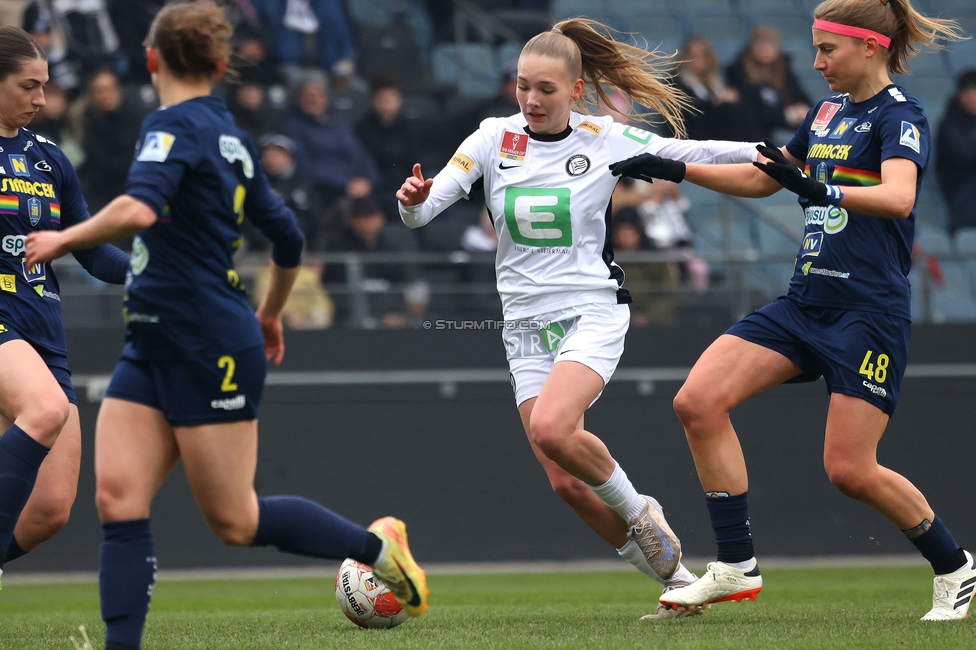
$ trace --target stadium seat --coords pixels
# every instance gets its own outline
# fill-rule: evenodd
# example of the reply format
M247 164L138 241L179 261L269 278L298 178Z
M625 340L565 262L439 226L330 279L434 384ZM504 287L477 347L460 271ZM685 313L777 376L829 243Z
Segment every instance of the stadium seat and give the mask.
M951 68L954 74L958 74L967 69L976 68L976 39L953 43L949 48L949 57Z
M489 97L497 94L500 75L495 65L494 51L489 45L482 43L446 43L435 47L432 59L434 81L439 84L456 86L460 94L467 97Z
M945 230L937 228L924 226L920 226L917 230L915 238L915 242L927 253L931 255L947 255L951 254L951 246L949 238Z
M976 227L960 228L954 235L954 242L956 251L959 255L976 257Z
M973 299L971 278L967 264L962 262L941 262L943 282L942 286L931 285L932 294L931 299L933 320L940 323L957 322L963 322L976 320L976 303Z
M615 29L626 31L628 28L621 16L615 13L610 7L606 0L554 0L550 13L554 22L567 18L582 16L596 20Z
M497 70L503 75L509 70L515 68L516 66L524 44L513 41L505 41L496 47L495 56L495 65Z
M747 19L737 13L730 12L705 12L692 16L691 28L694 33L703 36L709 40L724 65L731 62L743 48L747 41L751 27Z
M382 28L364 28L360 30L359 49L357 64L359 75L368 80L378 72L384 71L391 73L397 78L405 92L424 90L428 85L421 63L418 49L408 28L401 26L393 26Z
M670 53L676 51L681 44L687 32L686 25L677 17L671 14L663 12L644 12L633 15L630 20L630 30L646 41L648 46Z

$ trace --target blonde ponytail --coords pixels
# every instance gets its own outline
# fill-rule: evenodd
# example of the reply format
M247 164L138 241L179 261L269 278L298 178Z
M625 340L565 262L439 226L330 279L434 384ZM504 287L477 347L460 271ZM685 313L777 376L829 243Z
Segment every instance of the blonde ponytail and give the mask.
M660 115L678 137L685 134L682 113L690 108L690 99L668 83L675 64L671 57L655 50L649 51L615 40L607 26L587 18L571 18L559 22L549 31L533 37L522 50L522 54L534 54L563 60L571 77L585 80L587 88L579 103L582 112L597 113L602 105L633 119L647 123L650 119L634 111L635 103L650 109ZM607 88L614 89L626 98L628 105L624 107L616 106L607 93Z

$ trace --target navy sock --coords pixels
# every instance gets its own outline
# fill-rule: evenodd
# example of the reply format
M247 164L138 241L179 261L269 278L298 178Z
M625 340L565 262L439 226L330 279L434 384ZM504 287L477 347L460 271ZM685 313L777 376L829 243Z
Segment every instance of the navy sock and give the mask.
M956 542L939 517L935 517L934 521L930 523L926 520L914 528L903 531L927 561L932 565L934 572L938 575L950 573L962 567L967 561L963 550Z
M0 437L0 568L5 563L7 551L13 538L14 528L33 488L38 469L49 451L49 448L37 442L14 423Z
M382 546L381 540L362 526L352 522L310 500L295 496L273 496L259 499L259 526L251 546L274 546L283 552L314 557L340 560L351 558L371 566L376 560Z
M11 541L6 553L5 561L9 562L25 555L29 552L21 548L16 539L12 536Z
M149 519L114 522L103 524L104 540L100 548L99 587L102 617L106 624L106 648L139 648L154 586L157 565Z
M717 559L722 562L731 563L746 561L754 557L754 552L749 519L747 493L731 496L723 492L711 492L706 494L706 502L713 530L715 534L718 551Z

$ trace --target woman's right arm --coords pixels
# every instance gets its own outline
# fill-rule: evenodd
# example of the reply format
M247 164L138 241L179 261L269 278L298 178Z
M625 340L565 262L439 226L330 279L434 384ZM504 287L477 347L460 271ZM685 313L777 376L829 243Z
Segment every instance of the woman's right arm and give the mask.
M461 198L467 196L467 192L457 180L443 171L432 179L424 179L420 164L414 164L413 175L405 180L397 194L401 218L408 227L415 228L424 226L440 213Z

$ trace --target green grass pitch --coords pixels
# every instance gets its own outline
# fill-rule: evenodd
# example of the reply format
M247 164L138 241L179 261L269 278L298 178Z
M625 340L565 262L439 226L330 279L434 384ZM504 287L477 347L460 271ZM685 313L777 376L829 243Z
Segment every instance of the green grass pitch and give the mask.
M931 572L925 567L891 568L772 569L764 571L765 588L756 603L718 604L701 616L676 621L650 622L637 619L655 608L659 590L642 575L635 573L551 573L547 574L431 576L431 605L427 614L392 630L361 630L344 619L335 602L332 583L325 579L280 579L165 582L158 583L143 644L145 650L264 650L293 649L570 648L767 649L818 648L976 648L976 622L920 623L931 602ZM105 632L99 616L96 584L40 585L10 584L0 592L0 650L72 650L69 636L78 637L77 626L85 625L97 650Z

